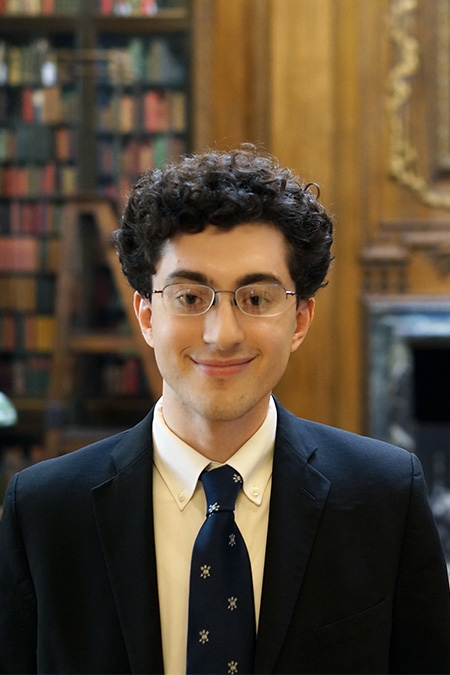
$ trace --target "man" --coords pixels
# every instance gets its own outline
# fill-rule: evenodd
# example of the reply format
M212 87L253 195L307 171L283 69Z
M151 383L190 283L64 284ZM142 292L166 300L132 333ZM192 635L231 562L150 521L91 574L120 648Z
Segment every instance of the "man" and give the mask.
M189 612L189 574L194 543L205 516L204 472L228 463L244 486L236 500L236 522L250 557L257 635L253 672L260 673L450 673L450 611L446 569L419 462L414 455L389 445L294 417L272 398L272 391L285 370L290 354L300 346L312 322L316 291L324 285L331 258L332 221L310 188L270 157L246 146L229 153L207 152L146 175L133 187L115 240L125 273L135 290L135 310L145 340L153 350L163 379L163 397L137 427L64 457L37 464L12 478L0 528L0 669L6 673L185 673ZM232 660L216 672L239 672L239 662ZM209 643L207 629L196 642ZM229 611L236 609L235 597L230 597Z

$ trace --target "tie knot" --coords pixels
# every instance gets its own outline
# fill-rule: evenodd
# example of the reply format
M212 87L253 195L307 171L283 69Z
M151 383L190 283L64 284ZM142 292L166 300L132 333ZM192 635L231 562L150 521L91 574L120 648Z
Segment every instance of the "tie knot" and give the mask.
M204 471L200 477L204 487L207 503L207 516L211 515L216 512L221 511L234 511L237 496L242 487L243 483L242 478L238 472L234 470L230 465L225 466L209 471Z

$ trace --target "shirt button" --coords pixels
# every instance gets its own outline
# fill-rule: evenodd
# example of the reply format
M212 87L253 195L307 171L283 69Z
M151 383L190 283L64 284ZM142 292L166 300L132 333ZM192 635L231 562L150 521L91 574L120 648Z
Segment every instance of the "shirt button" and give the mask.
M182 504L185 500L185 496L183 492L179 492L178 497L179 500Z
M253 486L251 491L253 496L258 497L260 493L260 490L258 486Z

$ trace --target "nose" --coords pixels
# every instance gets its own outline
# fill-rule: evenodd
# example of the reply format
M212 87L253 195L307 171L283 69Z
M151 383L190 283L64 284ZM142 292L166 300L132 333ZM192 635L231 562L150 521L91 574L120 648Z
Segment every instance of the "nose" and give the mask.
M235 304L233 295L224 292L217 294L215 303L211 308L204 316L204 327L203 338L206 343L214 345L219 349L223 351L229 350L243 341L244 335L240 321L242 314Z

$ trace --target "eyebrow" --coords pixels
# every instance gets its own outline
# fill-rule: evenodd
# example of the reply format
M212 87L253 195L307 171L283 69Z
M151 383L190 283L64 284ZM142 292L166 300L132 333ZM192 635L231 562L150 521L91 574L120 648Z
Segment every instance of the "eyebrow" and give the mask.
M176 270L172 272L166 277L165 281L165 285L172 283L186 280L201 284L207 284L209 283L207 278L204 274L188 270L183 269L179 270Z
M172 283L186 280L201 284L207 285L213 287L212 280L202 273L184 269L174 271L167 276L165 280L165 285ZM276 275L269 273L251 273L238 278L236 284L236 288L246 285L263 282L283 285L282 280Z

